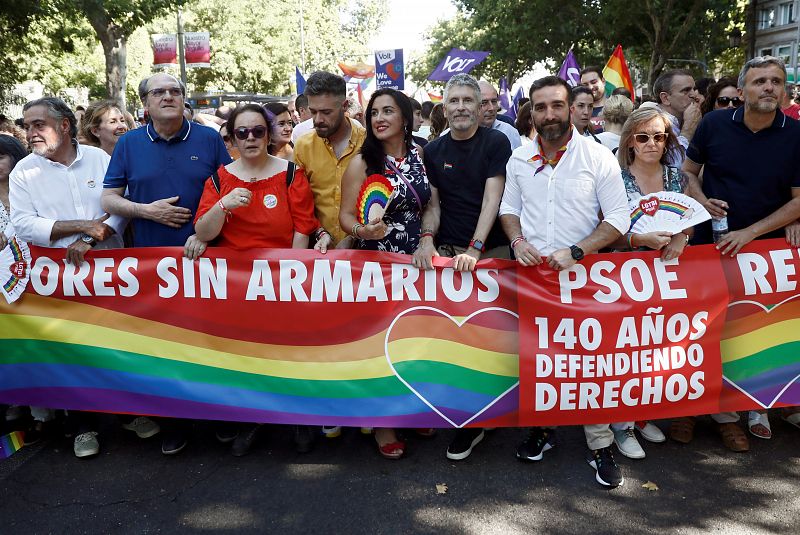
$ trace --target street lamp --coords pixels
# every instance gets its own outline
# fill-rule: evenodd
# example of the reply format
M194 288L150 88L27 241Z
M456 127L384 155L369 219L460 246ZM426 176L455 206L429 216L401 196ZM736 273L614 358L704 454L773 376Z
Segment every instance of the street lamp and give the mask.
M730 32L729 36L729 44L731 48L737 48L741 45L742 39L742 33L739 28L735 28Z

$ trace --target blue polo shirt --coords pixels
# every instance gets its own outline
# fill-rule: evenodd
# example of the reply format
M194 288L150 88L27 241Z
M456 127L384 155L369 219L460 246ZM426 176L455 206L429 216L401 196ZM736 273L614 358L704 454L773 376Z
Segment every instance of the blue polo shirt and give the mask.
M719 110L711 112L704 116L687 150L687 157L696 163L703 165L702 190L707 197L723 200L729 204L727 220L730 230L740 230L772 214L792 199L792 188L800 187L800 122L786 117L780 110L776 111L775 118L771 126L758 132L752 132L743 122L744 106L733 110ZM711 226L708 222L695 228L695 243L711 243ZM784 231L780 229L760 237L769 238L784 236Z
M114 150L104 180L104 188L128 187L128 198L133 202L147 204L157 200L179 196L176 205L190 209L194 216L206 181L219 167L232 161L219 134L210 128L184 120L183 126L178 134L169 140L162 139L151 125L130 131L120 138ZM145 219L133 219L134 247L161 246L183 246L194 230L191 220L178 229Z

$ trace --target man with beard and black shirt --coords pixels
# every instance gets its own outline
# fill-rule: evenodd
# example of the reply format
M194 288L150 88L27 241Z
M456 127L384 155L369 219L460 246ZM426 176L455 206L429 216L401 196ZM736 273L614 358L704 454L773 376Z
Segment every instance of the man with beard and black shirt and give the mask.
M452 267L460 271L473 271L480 258L510 258L508 242L496 221L505 181L505 166L512 152L509 140L502 132L480 125L478 117L481 98L481 89L476 79L466 74L457 74L448 81L444 94L444 108L451 130L427 145L424 152L425 167L432 188L437 188L441 206L426 212L422 225L420 244L414 255L414 265L422 269L433 269L432 257L437 255L453 257ZM484 437L483 429L460 429L447 451L447 457L452 460L466 459L473 449Z

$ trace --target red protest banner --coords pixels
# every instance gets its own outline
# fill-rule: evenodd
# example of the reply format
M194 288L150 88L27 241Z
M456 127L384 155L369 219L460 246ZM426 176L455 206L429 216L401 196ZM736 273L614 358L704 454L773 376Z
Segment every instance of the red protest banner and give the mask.
M718 253L711 248L689 248L678 260L662 262L656 253L610 254L590 255L567 271L557 272L545 266L537 269L520 269L518 282L520 321L520 419L522 425L561 425L625 421L717 412L721 387L719 343L728 297Z

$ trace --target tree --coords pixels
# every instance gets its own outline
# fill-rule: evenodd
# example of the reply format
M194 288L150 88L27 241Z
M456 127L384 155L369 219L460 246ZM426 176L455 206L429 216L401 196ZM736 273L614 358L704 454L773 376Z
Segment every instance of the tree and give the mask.
M429 32L434 42L425 58L411 73L420 82L452 46L492 51L489 57L475 72L494 78L505 76L511 81L540 62L555 68L571 46L583 65L605 64L616 44L622 44L628 57L634 65L642 66L648 86L666 67L681 66L669 61L673 58L697 59L706 63L721 55L728 47L727 34L744 14L735 0L644 0L632 3L627 0L561 0L557 2L542 0L456 0L461 15L451 21L441 23Z
M108 98L118 101L124 106L127 71L127 41L131 34L138 28L150 22L155 18L180 7L187 0L51 0L54 14L75 18L80 17L88 20L103 48L105 59L106 91Z

